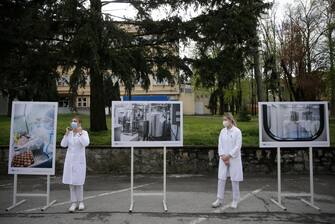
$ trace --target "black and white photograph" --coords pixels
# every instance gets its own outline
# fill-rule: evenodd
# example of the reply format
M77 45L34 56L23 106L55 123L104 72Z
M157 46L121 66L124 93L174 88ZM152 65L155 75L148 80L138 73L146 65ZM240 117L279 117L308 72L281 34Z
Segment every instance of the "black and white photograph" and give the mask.
M327 102L263 102L259 104L259 114L260 136L260 145L265 147L306 146L302 142L308 143L308 145L319 146L329 146L328 115Z
M115 146L178 146L182 145L182 106L181 102L157 101L148 102L144 101L114 101L112 104L112 145Z

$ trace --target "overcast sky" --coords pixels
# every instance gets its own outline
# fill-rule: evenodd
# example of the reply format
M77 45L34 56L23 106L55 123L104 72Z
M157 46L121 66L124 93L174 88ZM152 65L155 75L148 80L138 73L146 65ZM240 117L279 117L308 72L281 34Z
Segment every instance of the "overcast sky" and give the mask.
M122 20L124 17L132 19L134 18L136 14L136 10L129 4L125 3L112 3L114 4L109 4L103 7L103 12L111 14L114 18L116 20ZM278 20L282 19L285 13L285 8L286 8L288 4L293 4L295 0L274 0L277 7L277 12ZM154 19L158 19L165 15L164 10L160 10L159 12L155 11L152 15ZM181 16L184 17L188 17L193 13L189 12L185 12L185 14Z
M124 3L112 3L114 4L109 4L103 7L103 12L106 13L110 14L114 19L115 20L125 20L121 18L123 18L134 19L136 15L137 12L135 8L133 8L130 4ZM284 17L285 15L285 11L288 5L294 3L294 0L273 0L275 1L276 11L276 23L280 23ZM153 12L152 16L154 20L164 18L168 13L168 9L162 9L158 11L157 10ZM180 46L180 56L185 55L190 56L191 53L192 55L192 46L186 48L182 46ZM192 10L189 10L189 11L181 13L181 17L185 19L187 19L193 16L195 16L196 12L195 14ZM272 0L268 0L271 1L272 3Z

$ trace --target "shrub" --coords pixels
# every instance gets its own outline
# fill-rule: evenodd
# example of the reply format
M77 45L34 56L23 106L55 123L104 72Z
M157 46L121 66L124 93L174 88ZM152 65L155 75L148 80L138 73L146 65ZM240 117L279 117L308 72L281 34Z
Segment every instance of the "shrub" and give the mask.
M246 106L242 106L241 110L238 114L238 121L242 121L247 122L251 120L251 115L248 111Z

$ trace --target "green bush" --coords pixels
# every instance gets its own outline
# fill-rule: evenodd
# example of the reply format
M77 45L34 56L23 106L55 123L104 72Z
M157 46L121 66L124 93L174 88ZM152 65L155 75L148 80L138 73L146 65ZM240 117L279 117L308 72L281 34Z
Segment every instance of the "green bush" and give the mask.
M251 120L251 115L248 111L246 106L243 106L241 110L238 114L238 121L240 121L247 122Z

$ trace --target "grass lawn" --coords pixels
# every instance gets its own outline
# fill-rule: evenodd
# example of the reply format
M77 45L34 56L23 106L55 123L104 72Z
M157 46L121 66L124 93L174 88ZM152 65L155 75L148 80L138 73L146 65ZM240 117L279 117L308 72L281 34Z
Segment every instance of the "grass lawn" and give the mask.
M222 126L222 116L184 116L184 145L216 145L218 136ZM238 122L238 127L242 130L244 146L258 146L258 122L257 118L253 118L250 122ZM99 132L90 132L91 145L111 145L111 134L110 129L111 127L110 116L107 116L107 122L108 130ZM4 116L0 116L0 145L8 145L10 128L10 118ZM72 117L70 114L62 114L58 115L57 134L57 143L59 143ZM330 119L330 127L331 145L335 147L335 119ZM89 115L83 115L81 116L84 128L89 128Z

